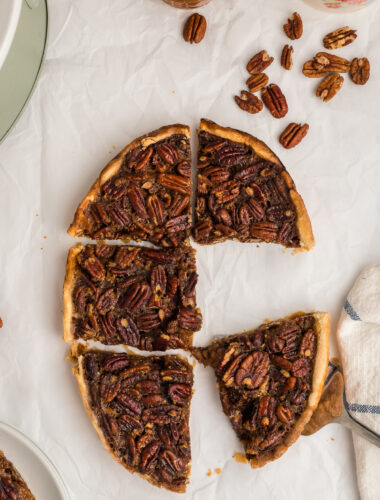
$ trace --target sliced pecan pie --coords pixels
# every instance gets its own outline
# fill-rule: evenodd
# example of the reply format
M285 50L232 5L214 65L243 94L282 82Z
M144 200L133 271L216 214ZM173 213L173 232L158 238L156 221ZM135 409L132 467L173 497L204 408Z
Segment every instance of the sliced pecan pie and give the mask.
M190 135L190 128L181 124L163 127L135 140L128 145L105 167L77 209L74 220L67 232L73 236L86 236L96 240L115 239L142 241L148 241L159 246L174 247L188 241L191 219L190 195L192 188L191 176Z
M323 387L328 364L328 344L330 325L329 314L321 312L307 313L298 313L274 322L264 324L253 330L214 341L207 348L193 348L193 353L199 361L214 368L217 378L223 410L244 447L247 459L253 468L260 467L278 458L295 442L310 419L318 404Z
M3 452L0 450L0 500L36 500L34 496L29 489L26 483L12 463L5 457Z
M190 469L191 452L189 426L189 413L193 380L192 368L186 360L179 356L154 356L146 357L103 351L91 350L80 353L74 345L73 353L76 364L74 371L86 410L100 439L112 457L131 472L136 472L154 485L178 492L185 492Z
M211 244L230 239L246 242L268 242L279 243L286 247L309 249L315 244L310 221L302 199L297 191L292 179L278 158L263 142L248 134L234 129L222 127L208 120L201 120L199 135L198 183L197 187L196 220L193 234L196 241L201 244Z
M187 348L192 345L193 332L201 329L202 317L200 311L196 306L196 286L198 277L195 264L195 251L189 246L172 249L155 249L143 247L110 245L85 245L79 244L69 250L64 288L64 340L68 341L93 339L109 345L124 344L146 350L165 350L169 348Z

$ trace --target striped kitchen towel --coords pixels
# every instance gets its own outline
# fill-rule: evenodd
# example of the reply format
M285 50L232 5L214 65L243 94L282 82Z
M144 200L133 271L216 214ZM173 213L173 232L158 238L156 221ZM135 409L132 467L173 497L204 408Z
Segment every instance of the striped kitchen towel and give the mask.
M344 375L346 396L348 404L348 411L359 421L380 435L380 265L376 265L365 268L358 277L345 302L339 323L337 334ZM380 500L380 449L363 438L353 434L358 482L359 489L362 500Z

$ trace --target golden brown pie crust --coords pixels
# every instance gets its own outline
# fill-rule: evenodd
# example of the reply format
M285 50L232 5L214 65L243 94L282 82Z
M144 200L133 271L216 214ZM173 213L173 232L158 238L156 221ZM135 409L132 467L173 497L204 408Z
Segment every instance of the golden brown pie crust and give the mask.
M267 147L265 143L247 133L242 132L229 127L222 127L211 121L206 119L201 119L199 130L204 131L219 137L238 143L246 145L252 148L256 154L265 160L282 167L285 168L277 156ZM290 191L290 196L295 208L297 214L297 218L296 222L300 240L300 250L309 250L313 247L315 243L310 220L302 198L298 192L292 178L285 169L281 174Z
M100 196L101 186L117 173L120 169L122 165L124 157L132 150L140 146L144 149L153 144L176 134L180 134L190 138L190 127L178 124L168 126L164 126L148 134L146 134L136 139L129 144L110 162L106 166L102 171L78 207L75 214L74 219L67 232L72 236L77 237L83 236L86 231L90 229L87 218L85 213L88 205L96 200Z

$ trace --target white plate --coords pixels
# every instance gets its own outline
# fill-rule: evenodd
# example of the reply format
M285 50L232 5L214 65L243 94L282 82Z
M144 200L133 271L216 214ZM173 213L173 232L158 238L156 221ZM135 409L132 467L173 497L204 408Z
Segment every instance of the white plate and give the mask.
M6 424L0 422L0 448L4 453L7 459L11 461L24 479L32 492L38 500L70 500L70 496L58 471L48 457L32 441L15 428Z
M0 69L8 53L15 34L19 19L23 0L1 0L0 3Z

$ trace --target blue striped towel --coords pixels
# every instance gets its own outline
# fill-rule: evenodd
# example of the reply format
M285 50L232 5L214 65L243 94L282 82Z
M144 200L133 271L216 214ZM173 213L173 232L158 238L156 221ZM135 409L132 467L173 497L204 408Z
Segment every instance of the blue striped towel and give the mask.
M348 404L348 411L359 421L380 434L380 265L376 265L364 269L358 277L345 302L338 327L337 335L344 373L346 397ZM356 458L357 473L359 490L362 500L380 500L380 449L355 434L353 436Z

